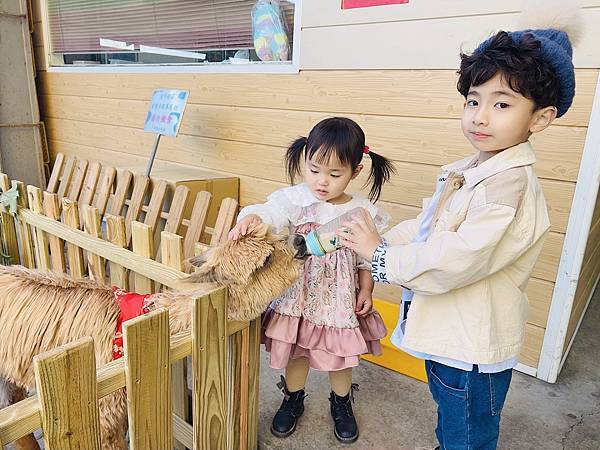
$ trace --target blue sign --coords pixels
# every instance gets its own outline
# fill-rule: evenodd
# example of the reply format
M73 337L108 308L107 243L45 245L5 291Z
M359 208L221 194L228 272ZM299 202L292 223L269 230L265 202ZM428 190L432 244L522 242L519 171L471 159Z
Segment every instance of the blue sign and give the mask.
M147 115L144 126L144 131L156 133L163 135L176 136L179 129L189 93L183 90L171 90L162 89L154 91L152 99Z

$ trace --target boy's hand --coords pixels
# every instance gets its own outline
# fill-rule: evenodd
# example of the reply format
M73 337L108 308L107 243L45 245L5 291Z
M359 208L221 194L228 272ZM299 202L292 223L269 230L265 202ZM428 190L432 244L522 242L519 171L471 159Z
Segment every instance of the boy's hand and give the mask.
M355 310L357 316L364 316L370 312L372 308L373 304L372 297L372 292L369 290L359 290L357 297L356 305Z
M360 215L353 216L352 222L347 222L342 224L345 228L337 231L337 234L341 239L343 245L353 250L361 257L370 261L375 250L382 242L374 222L370 215L365 211Z
M253 227L262 223L262 219L258 215L254 214L249 214L248 216L244 217L241 221L237 223L235 227L231 229L228 235L228 239L233 240L238 240L242 236L246 235L249 229Z

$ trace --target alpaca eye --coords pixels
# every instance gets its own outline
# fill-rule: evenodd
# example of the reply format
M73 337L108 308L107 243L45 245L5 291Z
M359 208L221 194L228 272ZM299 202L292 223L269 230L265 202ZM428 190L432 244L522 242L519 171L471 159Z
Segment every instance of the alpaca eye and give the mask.
M265 260L263 264L263 266L269 265L272 262L273 256L271 253Z

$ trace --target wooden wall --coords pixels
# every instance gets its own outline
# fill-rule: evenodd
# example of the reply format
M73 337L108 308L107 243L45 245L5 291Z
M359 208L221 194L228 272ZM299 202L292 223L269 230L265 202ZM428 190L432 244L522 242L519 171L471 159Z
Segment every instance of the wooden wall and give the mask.
M341 16L331 5L340 3L305 0L303 8L303 28L300 45L302 69L299 74L83 74L40 71L38 77L42 115L46 122L51 153L59 152L122 165L144 165L151 149L153 136L141 131L148 102L154 89L167 87L189 89L190 96L179 138L162 138L157 160L189 167L200 167L240 177L240 198L242 206L263 201L268 193L286 185L282 159L286 147L297 135L306 134L318 120L335 114L354 118L365 130L369 147L396 161L398 176L384 189L380 204L392 214L394 222L414 217L420 210L422 198L430 196L440 166L473 152L460 130L462 100L455 88L456 44L451 62L444 51L428 52L429 63L417 58L408 49L413 45L422 45L418 40L406 40L395 56L395 70L380 70L389 66L383 54L376 60L347 43L342 57L325 58L321 55L340 48L343 28L356 30L372 26L375 19L383 22L375 31L391 42L404 27L417 24L437 33L440 18L434 6L420 7L416 2L410 16L400 18L402 5L382 17L383 9L371 8ZM584 143L598 71L587 54L589 45L586 40L582 52L578 53L577 94L572 109L545 132L532 138L539 157L536 167L548 202L552 227L528 288L531 308L521 362L532 367L537 366ZM498 20L514 19L515 2L457 2L435 2L447 7L446 30L462 36L468 29L462 19L479 24L473 34L478 38L491 32ZM398 303L399 289L383 288L378 290L378 297ZM42 70L45 63L44 37L38 34L35 40ZM600 1L587 1L591 16L598 16ZM587 256L596 263L589 270L597 274L599 259L596 252ZM39 13L36 19L40 31L43 26ZM481 21L477 14L492 16ZM330 29L331 34L322 35L324 29ZM449 18L457 14L464 18Z
M586 310L600 273L600 195L597 200L585 254L580 272L580 276L570 317L563 353L567 352L573 338Z

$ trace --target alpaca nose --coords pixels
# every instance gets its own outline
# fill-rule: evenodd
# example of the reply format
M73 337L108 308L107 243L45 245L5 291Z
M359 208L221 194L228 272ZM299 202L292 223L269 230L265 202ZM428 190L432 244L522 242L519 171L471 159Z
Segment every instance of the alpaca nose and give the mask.
M288 246L294 253L294 259L305 260L310 256L307 250L306 244L304 236L297 234L289 234L287 241Z

